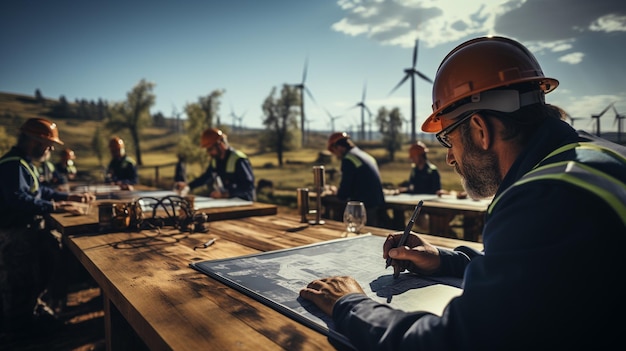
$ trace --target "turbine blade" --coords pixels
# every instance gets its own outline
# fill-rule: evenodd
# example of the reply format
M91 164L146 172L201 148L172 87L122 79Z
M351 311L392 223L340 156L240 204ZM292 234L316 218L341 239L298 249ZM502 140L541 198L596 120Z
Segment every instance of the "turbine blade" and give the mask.
M367 87L365 82L363 88L362 98L361 102L364 102L365 100Z
M308 96L310 97L313 102L317 105L317 103L315 99L309 89L305 86L303 88Z
M303 86L306 79L308 68L308 56L305 60L305 62L303 70L302 84Z
M427 81L431 83L432 85L433 81L430 78L418 71L415 71L418 76Z
M390 95L394 93L397 89L407 81L410 76L408 73L407 73L400 81L390 92L388 95Z
M614 102L610 104L598 115L598 119L600 117L608 111L608 109L609 109L613 106L615 102Z
M413 52L413 56L412 67L415 68L416 66L417 61L418 45L418 39L416 39L415 42L415 44Z

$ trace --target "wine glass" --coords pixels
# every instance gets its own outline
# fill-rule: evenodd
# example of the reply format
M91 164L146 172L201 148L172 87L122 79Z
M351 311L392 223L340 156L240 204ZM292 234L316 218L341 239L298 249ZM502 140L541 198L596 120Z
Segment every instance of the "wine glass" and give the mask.
M343 222L346 226L347 233L354 233L358 234L367 221L366 209L363 203L359 201L349 201L346 206L344 212L343 218Z

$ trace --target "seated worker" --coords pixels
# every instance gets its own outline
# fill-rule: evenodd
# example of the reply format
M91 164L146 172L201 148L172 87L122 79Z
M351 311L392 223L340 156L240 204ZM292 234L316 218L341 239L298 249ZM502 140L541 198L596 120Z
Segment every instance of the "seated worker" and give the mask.
M227 135L217 128L209 128L202 133L200 147L205 148L211 159L209 165L205 172L199 177L189 183L181 182L175 183L175 189L182 190L187 187L192 190L200 186L207 185L211 188L209 196L213 198L232 198L236 197L246 200L252 201L256 200L256 194L254 182L255 180L251 164L247 156L242 152L231 147L227 140Z
M436 247L415 232L398 248L401 234L391 234L382 247L381 267L389 257L394 271L426 276L463 278L463 292L451 300L440 315L422 311L401 311L367 298L359 283L350 277L334 276L315 280L301 290L300 296L315 303L324 312L332 316L336 332L348 338L357 350L595 350L612 349L623 342L623 323L614 320L626 312L626 298L616 278L623 274L624 248L626 244L626 147L574 128L562 119L561 109L545 102L545 95L560 85L556 79L546 77L533 54L519 42L503 37L492 36L472 39L457 46L444 58L437 71L433 86L433 112L422 125L422 131L432 133L447 150L447 165L454 167L470 197L480 199L496 196L488 208L483 231L483 253L461 245L453 250Z
M401 187L398 191L402 193L421 194L437 194L441 189L441 184L440 175L436 166L427 160L427 154L429 150L423 142L419 141L409 147L409 157L412 162L410 175L408 182L408 187Z
M77 175L77 169L74 161L76 158L74 151L68 148L63 150L60 160L55 166L57 171L67 182L75 180Z
M48 187L57 189L61 191L65 191L70 190L63 186L67 183L65 178L59 173L54 164L50 159L51 157L51 153L48 153L46 157L43 161L37 163L37 171L39 176L39 180L40 184Z
M16 145L0 158L0 333L31 329L35 333L41 333L42 329L32 329L36 321L32 317L38 296L46 289L50 289L50 293L58 302L66 295L62 284L66 273L60 264L65 261L65 257L74 256L65 249L59 249L59 243L46 227L44 215L55 212L81 213L82 206L76 202L85 203L95 200L95 195L87 193L70 195L56 190L40 183L33 162L43 162L54 149L55 145L63 145L56 124L44 118L31 118L21 125Z
M105 182L120 185L122 189L132 190L132 186L138 183L138 175L135 161L131 157L127 156L123 139L116 136L111 139L109 143L109 147L112 158L107 168L106 173Z
M330 135L327 144L327 149L341 161L341 179L335 193L338 199L347 203L349 201L360 201L364 203L367 215L367 221L366 225L373 226L384 226L388 225L388 218L385 207L385 202L381 177L376 159L356 146L347 133L343 132L337 132Z

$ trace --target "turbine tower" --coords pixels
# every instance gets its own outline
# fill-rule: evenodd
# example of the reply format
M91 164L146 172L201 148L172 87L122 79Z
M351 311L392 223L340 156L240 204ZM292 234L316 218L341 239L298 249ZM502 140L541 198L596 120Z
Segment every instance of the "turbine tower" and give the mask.
M357 103L354 107L354 108L359 107L361 108L361 115L360 136L360 140L365 140L365 112L367 111L370 117L372 113L365 103L366 91L366 84L364 84L363 90L362 97L361 101Z
M396 90L410 78L411 80L411 142L412 144L416 142L416 108L415 85L415 77L416 75L432 84L433 82L431 79L416 69L417 58L418 48L418 40L416 40L414 48L413 53L412 67L404 69L405 75L397 85L393 88L389 94L390 95Z
M305 127L306 119L304 106L304 102L305 98L304 99L305 92L313 102L317 104L312 94L308 88L305 84L307 74L308 66L308 59L306 59L304 66L302 79L301 83L291 85L300 90L300 99L301 121L301 137L302 145L306 144L305 143L306 137L305 135L306 131Z
M622 114L619 114L615 106L613 104L613 108L615 115L614 125L617 124L618 128L617 139L618 143L621 143L622 139L621 137L622 133L622 122L625 117L626 119L626 115Z
M600 117L606 113L614 104L615 102L611 103L599 114L591 116L592 120L595 118L596 120L596 134L597 136L601 136L600 127Z

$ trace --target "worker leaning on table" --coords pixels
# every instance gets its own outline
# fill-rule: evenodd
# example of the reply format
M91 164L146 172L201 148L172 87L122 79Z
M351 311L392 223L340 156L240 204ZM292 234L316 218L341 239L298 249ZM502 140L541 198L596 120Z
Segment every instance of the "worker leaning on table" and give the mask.
M30 118L22 124L16 145L0 158L0 334L9 331L27 330L39 334L44 330L28 329L39 325L33 315L38 295L43 292L40 296L50 309L60 308L66 295L65 286L67 275L64 264L66 256L72 254L59 247L59 243L50 233L43 215L54 212L65 212L80 213L77 202L89 202L95 200L94 194L70 194L59 191L39 183L39 179L33 162L41 162L46 159L56 146L63 145L56 124L44 118Z
M211 189L210 197L215 198L240 198L246 200L252 201L256 200L256 193L254 183L254 176L251 164L246 154L234 148L228 143L227 136L223 131L217 128L209 128L203 132L200 143L201 147L206 149L211 159L208 167L201 176L188 183L182 182L175 183L175 189L182 190L187 186L191 190L204 185L209 185Z
M518 42L503 37L484 37L470 40L453 49L444 59L438 70L433 88L433 113L422 125L422 131L437 133L437 139L448 149L447 161L459 174L469 195L475 198L495 197L489 208L483 232L484 253L476 252L463 247L453 250L437 249L413 233L404 248L394 248L400 235L391 235L383 246L383 258L392 257L394 269L408 270L417 274L464 277L463 294L452 300L440 317L426 312L401 312L375 302L361 293L361 287L349 277L331 277L313 281L301 291L301 296L312 301L324 311L332 316L338 332L345 335L360 350L470 350L605 349L622 343L626 300L621 285L626 237L626 148L574 129L560 118L562 111L544 102L544 95L557 87L558 80L545 77L535 57Z

